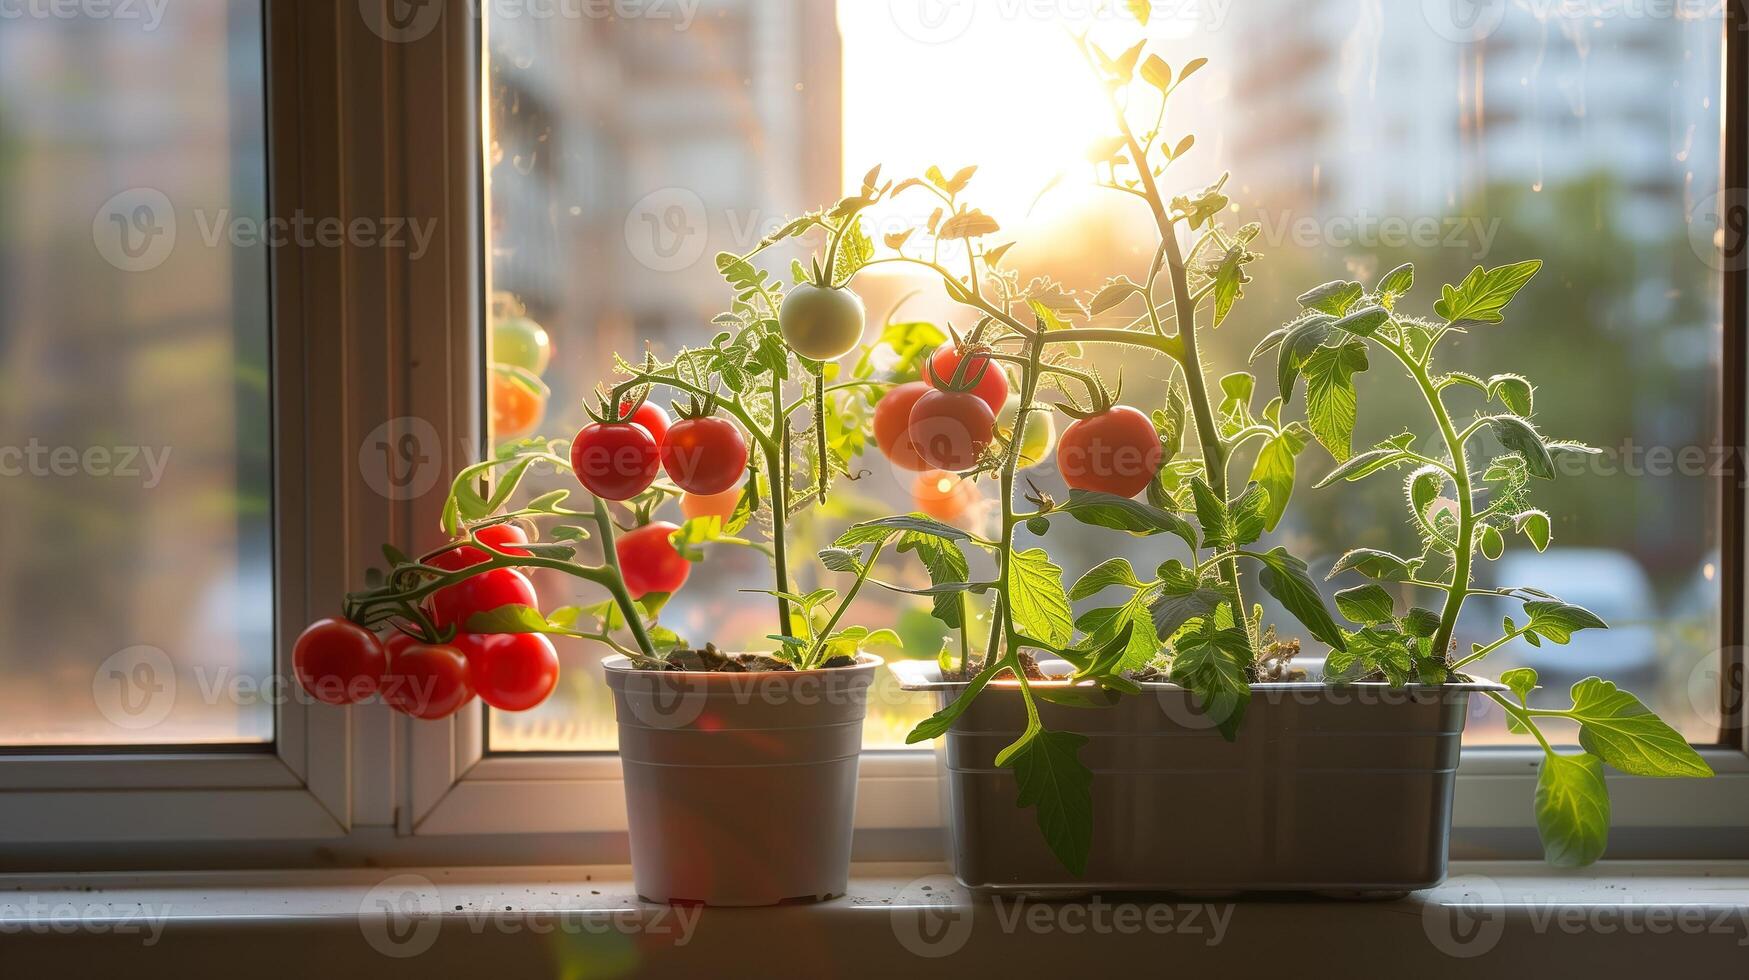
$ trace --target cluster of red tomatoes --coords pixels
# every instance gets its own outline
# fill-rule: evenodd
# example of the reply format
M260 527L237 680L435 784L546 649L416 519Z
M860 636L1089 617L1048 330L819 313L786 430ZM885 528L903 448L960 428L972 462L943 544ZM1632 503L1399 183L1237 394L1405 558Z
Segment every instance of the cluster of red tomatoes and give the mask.
M605 500L628 500L646 491L662 471L682 490L681 509L688 519L716 514L726 520L738 504L749 455L745 438L732 422L710 414L690 415L672 423L662 407L647 401L619 406L622 419L594 422L582 428L571 445L571 464L583 488ZM670 522L656 520L617 537L615 551L623 580L632 598L677 591L687 579L691 563L674 548L669 536L679 528Z
M952 475L974 468L995 437L997 419L1012 413L1010 377L988 353L974 348L966 355L951 341L935 351L925 372L930 380L910 382L890 389L876 405L872 425L877 446L896 467L921 472L915 493L920 508L948 520L964 508L967 484ZM1144 490L1160 468L1162 451L1158 435L1146 414L1127 406L1113 405L1074 421L1063 433L1055 455L1059 472L1070 487L1131 497ZM1030 412L1021 447L1022 462L1032 465L1049 453L1053 434L1047 408ZM975 487L968 498L976 501Z
M557 684L560 662L549 638L535 633L479 634L463 630L472 615L512 604L536 606L534 585L518 570L498 567L433 592L426 610L438 629L454 626L458 631L448 643L428 643L396 630L384 641L365 628L344 619L322 619L305 630L294 647L294 669L301 685L315 698L333 704L351 704L377 694L394 709L426 720L451 716L475 696L501 710L524 711L545 701ZM491 547L516 555L529 539L520 526L504 523L480 530L477 536ZM463 544L429 559L429 563L451 572L485 562L489 556L479 548Z

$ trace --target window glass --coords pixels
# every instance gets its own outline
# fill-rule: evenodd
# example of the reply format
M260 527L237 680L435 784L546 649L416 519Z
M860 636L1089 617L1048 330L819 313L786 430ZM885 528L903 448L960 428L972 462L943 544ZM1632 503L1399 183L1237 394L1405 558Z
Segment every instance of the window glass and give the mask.
M1478 586L1533 584L1593 609L1615 628L1562 646L1513 644L1489 659L1488 672L1532 664L1555 693L1593 671L1619 681L1700 742L1717 735L1721 282L1730 230L1720 225L1721 15L1717 4L1581 5L1274 0L1241 4L1158 4L1146 32L1170 63L1211 60L1173 104L1167 127L1198 139L1165 182L1188 191L1232 170L1230 226L1258 221L1260 260L1233 317L1204 346L1218 371L1237 370L1256 341L1292 314L1299 292L1334 277L1372 279L1405 260L1417 264L1419 312L1472 267L1540 256L1547 265L1496 333L1450 344L1446 367L1485 375L1521 369L1535 381L1542 429L1604 450L1537 495L1556 520L1548 554L1516 549L1479 571ZM1115 52L1137 28L1111 5L839 2L702 3L692 16L658 3L618 19L493 17L490 33L490 225L495 329L524 317L545 327L555 351L539 422L500 415L554 435L575 431L594 385L611 377L610 355L707 341L727 297L711 259L720 250L745 251L789 216L851 192L875 163L891 178L980 164L967 197L1019 240L1006 264L1090 292L1112 274L1141 275L1152 251L1152 225L1138 201L1091 188L1083 153L1107 126L1102 100L1069 35L1089 30ZM1390 479L1312 491L1332 461L1314 446L1301 459L1296 505L1271 538L1326 569L1349 546L1415 551ZM613 716L592 648L570 642L559 695L536 713L492 716L494 748L610 749ZM765 574L754 552L714 554L664 615L684 634L725 645L758 644L769 630L765 600L735 591ZM914 506L916 487L875 457L822 518L803 522L801 555L852 518ZM871 270L857 280L874 322L894 313L970 328L972 319L923 279ZM1362 376L1360 445L1388 438L1417 416L1416 389L1383 368ZM1168 545L1088 533L1050 539L1070 578L1117 552L1153 568ZM897 624L909 656L934 657L941 635L919 605L882 595L861 600L864 621ZM895 746L924 705L879 685L867 744ZM1491 641L1509 607L1481 598L1467 606L1457 645ZM1165 379L1101 353L1096 362L1142 401L1163 392ZM1502 721L1478 707L1471 742L1511 741ZM870 212L877 233L923 223L900 205ZM566 581L545 581L554 602L598 599ZM987 485L967 521L990 520L995 503ZM1030 473L1044 490L1061 490L1049 465Z
M17 4L0 11L0 664L0 746L267 743L273 739L273 708L259 685L272 672L271 458L266 251L257 244L266 208L263 57L260 3Z

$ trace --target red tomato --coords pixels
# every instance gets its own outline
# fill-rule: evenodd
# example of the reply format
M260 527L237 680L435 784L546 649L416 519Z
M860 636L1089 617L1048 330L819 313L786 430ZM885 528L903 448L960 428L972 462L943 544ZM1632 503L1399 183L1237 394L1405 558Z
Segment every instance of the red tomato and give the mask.
M927 468L911 439L908 431L911 413L918 399L931 390L931 386L923 380L899 385L887 391L874 406L872 425L875 440L882 453L896 466L902 469L915 471Z
M627 421L645 428L659 445L663 442L670 427L670 417L662 407L646 399L636 410L631 412ZM620 408L622 414L632 407L630 402L622 402Z
M498 568L481 573L439 590L430 596L430 609L433 621L440 629L452 626L465 631L472 615L512 604L538 606L538 600L532 583L518 569Z
M510 554L527 556L530 552L514 546L529 543L526 531L517 523L507 522L480 529L477 533L480 540L486 544ZM462 545L440 553L429 559L426 563L442 569L453 571L485 562L492 557L480 548L470 545Z
M1009 380L1000 363L993 360L985 352L973 352L963 382L997 414L1001 411L1010 393ZM944 387L952 382L962 360L960 353L953 342L949 341L937 349L930 359L938 388Z
M458 634L454 643L467 660L471 685L481 699L494 708L510 711L523 711L534 707L545 701L555 688L559 677L559 660L554 646L546 636L536 633L509 634Z
M492 418L492 433L495 439L502 440L516 439L529 435L538 427L546 407L546 395L531 391L503 373L494 371L491 378L490 403Z
M377 692L388 661L382 646L374 634L355 623L339 618L324 618L310 625L298 638L294 647L294 672L303 688L318 700L337 705L356 703Z
M400 649L383 677L382 696L384 701L397 711L427 720L441 719L455 713L474 696L466 657L453 645L422 644L413 642L397 645Z
M1139 410L1126 406L1115 406L1106 412L1072 422L1063 433L1057 449L1057 465L1069 487L1131 497L1145 489L1161 465L1162 451L1158 435L1148 417Z
M742 487L736 486L716 494L702 495L687 492L680 498L680 508L685 518L692 519L708 516L717 516L726 522L733 514L745 492Z
M922 460L935 468L954 471L965 471L974 467L983 451L994 439L995 413L981 398L970 392L958 392L933 389L920 396L913 408L909 419L908 434Z
M679 528L672 523L657 521L620 535L616 541L616 553L627 590L634 600L652 593L674 593L684 584L690 574L691 563L674 548L668 537Z
M706 495L722 492L738 484L744 474L748 458L748 450L744 437L731 421L718 417L706 416L683 419L672 426L660 448L662 466L674 483L685 491Z
M606 500L628 500L649 488L660 468L660 456L657 443L652 434L640 425L631 423L592 423L583 428L574 439L571 451L571 464L579 482L591 493Z
M945 522L952 522L964 517L983 497L975 483L943 470L929 470L917 474L913 484L913 495L916 508L927 515Z

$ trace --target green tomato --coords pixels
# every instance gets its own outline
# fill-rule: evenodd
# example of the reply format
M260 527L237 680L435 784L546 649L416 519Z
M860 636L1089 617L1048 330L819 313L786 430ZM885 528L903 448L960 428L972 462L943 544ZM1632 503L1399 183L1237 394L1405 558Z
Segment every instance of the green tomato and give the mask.
M799 355L818 361L832 361L855 349L862 339L866 318L864 304L857 294L846 288L820 287L809 282L795 285L784 298L779 311L779 323L785 343Z
M525 316L511 316L497 321L493 329L493 360L497 363L524 369L538 376L544 373L551 360L551 346L548 334L539 324Z
M1028 413L1025 430L1020 439L1020 462L1023 467L1031 467L1045 460L1050 454L1055 444L1056 430L1053 411L1047 407L1038 407ZM1006 430L1011 431L1019 408L1019 394L1011 394L997 417L999 424Z

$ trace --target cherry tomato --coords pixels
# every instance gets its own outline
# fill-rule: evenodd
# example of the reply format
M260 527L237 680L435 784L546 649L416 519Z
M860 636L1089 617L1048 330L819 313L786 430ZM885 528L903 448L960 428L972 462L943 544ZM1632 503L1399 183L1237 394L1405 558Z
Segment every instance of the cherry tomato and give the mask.
M691 563L675 549L668 537L679 528L672 523L657 521L620 535L616 541L616 553L627 590L634 600L652 593L674 593L684 584L690 574Z
M965 516L983 497L975 483L943 470L926 470L915 477L912 490L916 508L927 515L945 522L953 522Z
M465 630L472 615L512 604L537 606L538 602L533 584L518 569L498 568L478 574L435 592L430 598L430 609L433 621L440 629L452 626Z
M917 401L932 388L927 382L919 381L899 385L887 391L874 406L872 424L875 440L882 453L898 468L915 471L927 468L909 434L910 415Z
M554 646L546 636L536 633L490 634L464 634L457 634L453 644L466 657L471 685L481 699L494 708L510 711L528 710L545 701L555 688L559 677L559 660Z
M717 516L727 523L737 507L745 491L742 487L736 486L716 494L702 495L687 492L680 498L680 507L684 516L689 519L694 519L707 516Z
M749 452L744 437L732 422L718 416L681 419L671 427L660 448L661 461L664 469L677 486L688 492L708 495L722 492L738 484L744 475Z
M1162 451L1157 433L1148 417L1138 410L1127 406L1115 406L1106 412L1073 422L1064 432L1057 450L1057 462L1060 473L1070 487L1131 497L1145 489L1161 465Z
M572 467L580 482L591 493L606 500L627 500L646 490L654 480L660 468L660 455L657 442L650 432L638 424L609 422L586 425L575 438L571 450Z
M530 552L515 546L528 544L529 540L527 533L519 524L508 522L489 526L478 530L477 535L482 542L510 554L526 556ZM430 558L426 563L445 570L454 571L487 561L493 556L473 545L462 545L440 553Z
M545 411L546 399L545 394L532 391L505 373L495 370L491 376L490 403L492 415L492 430L494 438L500 440L517 439L531 434L539 425Z
M500 319L494 324L492 338L492 358L494 362L521 368L538 376L544 373L550 362L551 346L548 334L538 323L525 316L511 316Z
M1053 411L1045 407L1036 407L1027 413L1025 429L1020 438L1020 463L1022 467L1031 467L1044 460L1050 453L1056 442L1056 427ZM1019 397L1016 393L1008 398L998 416L998 424L1011 432L1018 413Z
M818 361L833 361L854 349L862 339L867 314L861 298L849 289L817 286L811 283L802 283L793 287L785 297L779 309L779 325L786 344L799 355Z
M670 427L670 418L666 410L647 399L629 414L627 421L645 428L659 446L663 442ZM632 408L629 402L622 402L620 409L622 415Z
M983 352L973 352L963 380L968 385L975 377L979 380L969 389L985 402L993 413L1000 413L1010 393L1009 379L1001 365ZM930 359L936 386L945 386L952 382L963 358L953 342L949 341L937 349Z
M303 688L317 699L330 704L343 705L358 702L377 692L388 661L382 645L370 631L345 619L324 618L310 625L298 638L294 647L294 672Z
M441 719L455 713L474 696L467 660L457 648L451 645L411 643L398 644L399 652L390 662L382 683L382 699L398 712L427 720Z
M931 389L918 399L910 415L908 433L921 459L933 467L954 471L965 471L974 467L983 451L993 441L995 417L989 405L972 392Z

